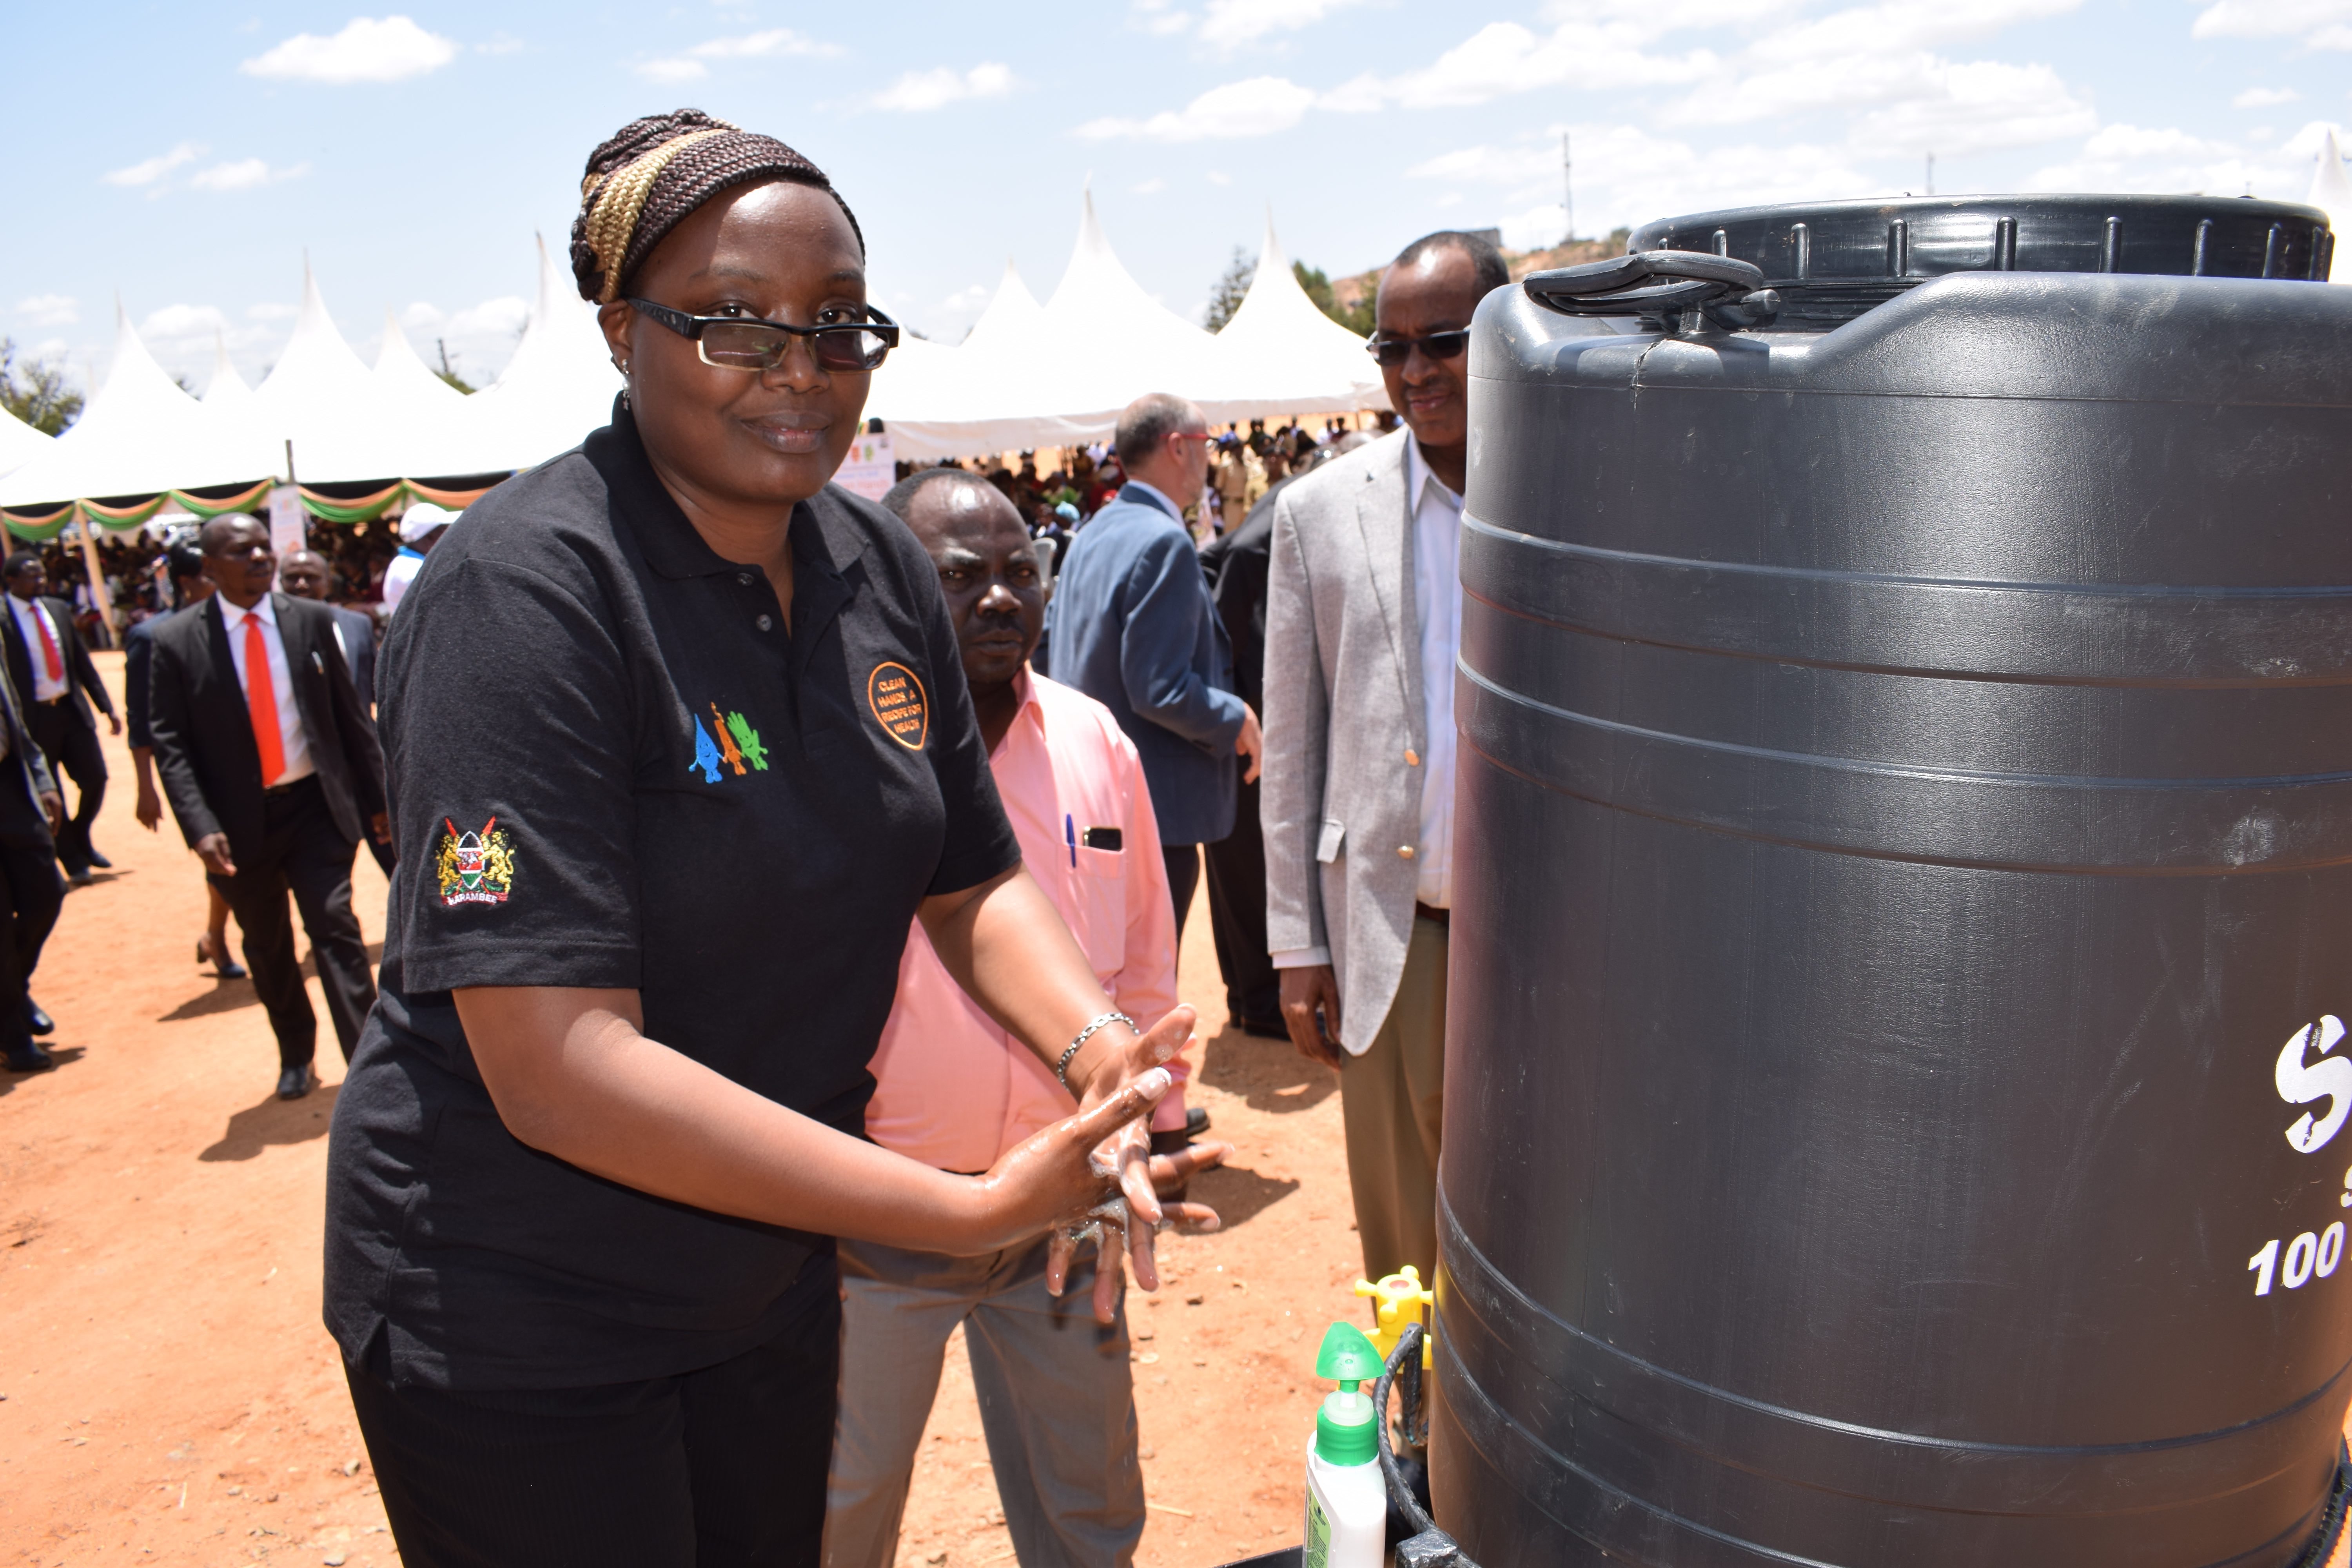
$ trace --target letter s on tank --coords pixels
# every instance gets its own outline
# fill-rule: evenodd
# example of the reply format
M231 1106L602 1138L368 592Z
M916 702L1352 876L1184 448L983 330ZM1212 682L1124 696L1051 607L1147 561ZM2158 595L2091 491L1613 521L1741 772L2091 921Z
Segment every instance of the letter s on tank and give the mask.
M2328 1102L2325 1114L2316 1121L2307 1111L2284 1131L2285 1139L2298 1152L2310 1154L2326 1145L2352 1115L2352 1055L2339 1057L2328 1055L2347 1036L2346 1025L2335 1015L2327 1015L2315 1026L2307 1025L2294 1034L2282 1049L2275 1063L2274 1080L2278 1094L2290 1105L2308 1105L2325 1099ZM2306 1061L2306 1049L2316 1045L2317 1059Z

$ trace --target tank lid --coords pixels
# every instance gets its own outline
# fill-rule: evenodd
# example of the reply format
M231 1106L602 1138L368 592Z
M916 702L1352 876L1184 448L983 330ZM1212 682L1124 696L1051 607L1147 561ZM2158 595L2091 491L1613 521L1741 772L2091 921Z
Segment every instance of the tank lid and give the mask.
M1793 204L1690 215L1645 224L1632 234L1627 249L1708 253L1753 264L1782 299L1781 326L1826 326L1850 319L1929 278L1966 271L2097 272L2326 280L2334 245L2326 212L2307 205L2227 197L2073 195L2020 195Z

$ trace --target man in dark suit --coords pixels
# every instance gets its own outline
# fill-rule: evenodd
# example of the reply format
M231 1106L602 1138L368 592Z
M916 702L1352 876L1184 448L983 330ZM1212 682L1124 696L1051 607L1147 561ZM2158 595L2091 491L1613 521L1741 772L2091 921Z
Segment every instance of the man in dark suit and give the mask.
M375 994L366 951L351 903L351 866L359 837L389 838L382 755L324 606L271 591L278 566L266 529L253 518L230 513L206 523L199 541L215 595L193 611L166 619L154 633L150 720L157 773L181 829L228 900L244 934L245 956L278 1039L281 1061L278 1097L297 1099L314 1088L315 1022L301 977L285 899L290 890L310 941L336 1035L347 1059Z
M104 799L108 773L98 738L92 707L105 714L115 735L123 728L65 599L46 595L47 575L38 554L21 551L9 556L0 572L5 582L8 615L0 617L0 645L5 645L7 669L22 705L24 722L55 778L70 777L80 792L75 812L56 837L57 853L75 886L88 885L92 867L106 868L111 864L91 846L89 829Z
M1124 409L1116 427L1116 450L1128 482L1076 536L1057 577L1048 614L1045 650L1049 678L1076 688L1108 706L1139 752L1158 822L1180 933L1199 879L1198 845L1224 838L1234 828L1239 754L1254 782L1263 744L1255 712L1232 689L1229 648L1181 511L1204 493L1211 437L1200 409L1171 395L1152 393Z
M64 887L58 871L54 834L62 818L62 804L45 759L26 729L12 686L0 680L0 1041L8 1070L20 1073L50 1070L56 1064L32 1036L49 1032L49 1022L29 998L28 981L62 905Z
M350 667L363 710L373 715L376 641L374 619L363 612L329 604L327 596L332 573L326 560L311 551L302 550L290 552L278 563L278 585L286 594L328 605L335 620L337 643Z
M163 616L152 616L132 625L124 635L124 705L128 742L134 767L136 791L134 818L142 828L153 833L162 819L164 806L153 777L153 743L150 719L153 634L169 614L181 613L212 596L215 585L204 574L203 556L192 542L183 541L169 545L163 562L175 609ZM196 963L213 964L218 979L247 979L247 971L230 955L226 940L229 906L220 889L207 879L208 922L196 944Z

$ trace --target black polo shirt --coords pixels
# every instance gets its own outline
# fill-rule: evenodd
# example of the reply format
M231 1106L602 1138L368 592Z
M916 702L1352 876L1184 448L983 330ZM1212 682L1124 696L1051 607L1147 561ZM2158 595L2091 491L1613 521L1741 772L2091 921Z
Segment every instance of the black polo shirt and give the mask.
M770 1337L770 1314L803 1264L830 1240L670 1203L587 1173L512 1138L482 1085L449 994L453 987L533 985L637 989L648 1036L767 1097L857 1136L873 1083L866 1068L891 1003L907 928L922 897L971 887L1018 864L1021 850L999 805L934 565L903 525L879 507L831 487L794 511L795 602L789 633L767 577L714 554L656 479L625 408L578 450L499 487L452 527L404 600L383 651L378 699L397 845L381 990L335 1110L329 1179L325 1317L348 1358L387 1357L394 1380L479 1390L581 1386L665 1375L716 1363Z

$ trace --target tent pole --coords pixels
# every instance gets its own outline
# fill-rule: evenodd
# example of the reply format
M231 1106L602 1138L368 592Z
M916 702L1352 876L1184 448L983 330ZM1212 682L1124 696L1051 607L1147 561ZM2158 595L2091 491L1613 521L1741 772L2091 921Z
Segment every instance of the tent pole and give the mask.
M85 513L78 519L83 557L93 602L100 613L110 647L120 645L110 596L92 534L92 524Z

